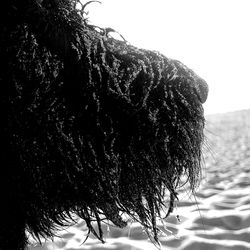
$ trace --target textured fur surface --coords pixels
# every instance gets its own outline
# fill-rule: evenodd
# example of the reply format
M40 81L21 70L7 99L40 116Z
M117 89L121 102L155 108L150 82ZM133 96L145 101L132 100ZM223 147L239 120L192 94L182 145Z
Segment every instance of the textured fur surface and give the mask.
M2 165L1 184L1 195L3 202L1 214L4 226L0 230L0 249L24 249L26 242L25 229L37 236L52 237L57 226L66 225L71 219L71 214L75 213L85 220L89 230L102 240L102 220L106 219L120 227L126 226L123 214L141 223L149 234L157 241L158 230L156 226L157 217L161 217L160 212L166 208L166 213L171 212L180 178L184 175L194 189L199 177L204 121L202 103L207 97L207 84L191 70L178 61L167 58L160 53L136 48L124 41L118 41L89 25L74 7L74 1L30 1L11 1L5 4L6 12L1 25L1 71L0 75L2 120L1 125L1 161ZM98 224L97 231L93 227L94 220ZM165 201L168 194L170 203Z

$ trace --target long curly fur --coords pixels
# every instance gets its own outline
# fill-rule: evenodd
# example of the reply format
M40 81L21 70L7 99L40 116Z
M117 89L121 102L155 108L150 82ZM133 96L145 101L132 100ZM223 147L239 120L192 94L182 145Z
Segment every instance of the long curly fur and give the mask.
M199 178L204 121L202 103L207 97L207 84L191 70L178 61L167 58L160 53L136 48L124 41L115 40L87 23L75 7L75 1L65 0L42 1L34 0L12 1L4 3L4 11L1 16L0 56L1 66L0 80L1 88L1 151L0 156L2 167L0 182L2 203L1 208L0 249L23 249L27 243L25 232L27 230L37 237L53 237L57 227L69 223L72 219L72 214L76 214L85 220L90 231L103 242L102 221L107 219L120 228L126 226L124 214L141 223L149 234L157 241L158 230L156 224L157 217L161 217L161 211L167 208L166 212L172 210L173 202L177 197L177 189L180 179L185 174L193 189ZM166 197L169 193L170 204L166 202ZM93 223L97 223L97 229L94 229Z

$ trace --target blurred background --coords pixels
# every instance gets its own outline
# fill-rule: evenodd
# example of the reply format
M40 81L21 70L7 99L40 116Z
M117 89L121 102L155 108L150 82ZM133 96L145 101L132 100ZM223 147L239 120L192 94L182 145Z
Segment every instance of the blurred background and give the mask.
M205 105L205 114L221 113L250 108L250 100L249 96L250 88L250 76L249 72L250 50L250 0L156 0L152 1L138 0L101 0L102 4L94 3L88 5L87 10L89 13L89 21L101 27L111 27L123 35L128 42L138 47L148 49L159 51L168 57L179 60L195 71L208 82L210 89L209 98Z

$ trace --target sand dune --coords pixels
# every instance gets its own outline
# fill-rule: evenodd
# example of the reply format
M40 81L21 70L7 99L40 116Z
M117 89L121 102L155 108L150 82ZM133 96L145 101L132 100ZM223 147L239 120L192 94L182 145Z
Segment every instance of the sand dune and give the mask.
M163 233L160 237L162 249L175 250L250 250L250 110L246 110L232 113L208 116L206 130L206 141L204 149L204 168L201 183L195 194L191 194L187 187L180 190L180 200L173 214L158 226L162 229ZM155 246L150 242L138 223L133 223L123 230L110 227L105 227L106 243L102 244L92 237L89 238L84 245L81 244L85 238L86 232L86 228L83 222L79 220L79 224L60 232L61 238L55 238L53 242L47 240L42 247L34 243L28 250L83 250L87 249L96 250L104 249L121 250L156 250Z

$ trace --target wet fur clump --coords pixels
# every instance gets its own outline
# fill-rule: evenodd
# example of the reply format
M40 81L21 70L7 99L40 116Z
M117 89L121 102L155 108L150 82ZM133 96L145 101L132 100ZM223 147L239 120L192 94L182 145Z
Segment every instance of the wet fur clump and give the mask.
M125 41L116 40L86 22L74 5L74 1L35 1L12 1L6 8L5 18L1 25L0 50L1 70L0 76L1 92L1 161L2 165L1 188L3 226L0 230L0 249L24 249L27 242L25 232L27 230L37 237L53 237L57 227L65 225L71 221L73 213L85 220L90 232L103 241L102 222L105 218L120 228L126 226L125 215L141 223L148 233L157 241L158 230L156 224L157 217L161 217L161 211L171 212L174 200L177 199L177 188L183 175L194 189L199 177L204 122L203 109L193 85L202 80L195 73L179 62L165 57L160 53L136 48ZM14 24L9 22L10 18L15 18ZM168 194L170 202L165 201ZM93 229L96 222L98 229Z

